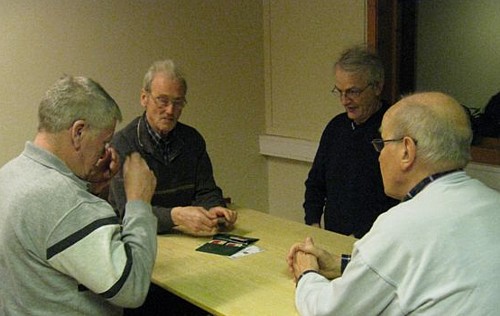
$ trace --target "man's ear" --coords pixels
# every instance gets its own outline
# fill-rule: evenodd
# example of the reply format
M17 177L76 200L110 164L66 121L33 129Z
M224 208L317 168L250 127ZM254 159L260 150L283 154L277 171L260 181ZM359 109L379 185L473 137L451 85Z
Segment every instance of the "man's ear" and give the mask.
M375 84L373 84L373 88L376 96L380 96L382 94L383 88L383 84L384 86L383 82L379 82Z
M86 131L87 127L86 122L83 120L78 120L74 122L70 128L71 137L72 139L72 143L76 150L78 150L81 148L82 140Z
M402 152L402 157L401 162L402 166L405 170L409 169L414 165L416 158L416 152L417 150L415 141L410 137L406 136L405 136L402 141L403 147L404 152Z
M147 99L149 95L149 93L143 89L142 88L141 93L140 100L141 104L145 109L147 104Z

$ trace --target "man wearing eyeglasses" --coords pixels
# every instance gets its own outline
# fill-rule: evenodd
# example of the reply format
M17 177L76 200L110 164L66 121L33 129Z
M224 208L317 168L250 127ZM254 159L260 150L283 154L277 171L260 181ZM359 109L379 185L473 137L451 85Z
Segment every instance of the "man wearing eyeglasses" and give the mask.
M186 102L187 82L171 60L156 61L146 73L140 99L145 111L143 115L135 119L115 135L111 144L124 157L130 152L138 151L158 178L156 190L152 200L153 211L158 219L158 233L167 233L174 230L197 236L207 236L217 234L221 221L230 228L236 220L236 212L226 208L221 189L216 185L211 164L202 135L193 128L178 121ZM123 180L120 174L111 182L109 200L123 216L125 202Z
M373 142L376 151L380 151L379 159L385 192L402 202L377 218L369 232L354 245L352 259L339 278L342 259L316 246L311 238L292 246L287 258L289 267L297 281L295 302L300 315L497 315L499 310L500 272L498 265L500 258L500 193L467 175L464 169L469 161L472 136L469 118L461 105L450 96L436 92L426 92L405 97L388 110L384 116L381 129L382 137Z
M304 207L306 224L319 227L323 216L325 229L347 235L353 235L358 238L362 237L370 228L378 215L395 205L397 201L386 196L383 190L382 180L377 160L379 154L372 149L371 141L375 138L380 138L379 129L383 114L388 108L388 104L380 100L384 82L384 71L382 63L378 56L361 47L355 47L345 50L334 66L335 78L335 85L332 91L340 100L345 109L345 113L339 114L330 121L323 132L317 153L305 184L306 188Z
M237 218L237 213L227 208L220 189L215 183L211 164L202 135L195 129L178 121L186 104L187 82L171 59L154 62L145 75L140 100L145 112L131 122L114 136L111 144L123 158L130 152L139 152L157 178L157 186L151 201L153 212L158 220L157 233L166 233L177 231L196 236L212 236L221 229L227 230L233 226ZM139 309L125 310L125 315L205 315L206 313L155 285L151 284L149 293L143 306ZM111 182L108 200L122 217L124 213L125 197L122 174L118 173Z

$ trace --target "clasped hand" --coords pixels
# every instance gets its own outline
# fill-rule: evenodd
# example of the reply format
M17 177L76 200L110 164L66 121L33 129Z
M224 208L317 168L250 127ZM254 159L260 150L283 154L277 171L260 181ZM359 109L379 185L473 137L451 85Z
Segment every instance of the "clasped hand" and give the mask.
M340 276L340 256L333 255L322 249L314 245L314 241L311 237L307 237L304 242L294 244L291 248L287 256L287 262L290 271L294 277L296 282L300 276L304 271L311 270L316 271L328 279L332 279Z

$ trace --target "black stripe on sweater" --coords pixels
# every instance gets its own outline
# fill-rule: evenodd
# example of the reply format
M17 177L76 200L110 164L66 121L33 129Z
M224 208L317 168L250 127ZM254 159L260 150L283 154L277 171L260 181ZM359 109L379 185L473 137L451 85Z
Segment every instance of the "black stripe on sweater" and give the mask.
M74 233L57 243L47 249L47 260L60 253L78 242L90 234L97 229L104 226L108 225L119 224L118 217L114 216L113 217L105 218L94 221L78 231Z
M117 294L121 289L126 281L131 271L132 267L133 260L132 257L132 252L130 247L128 244L124 244L127 260L122 274L119 280L108 290L100 294L98 294L107 299L111 298Z

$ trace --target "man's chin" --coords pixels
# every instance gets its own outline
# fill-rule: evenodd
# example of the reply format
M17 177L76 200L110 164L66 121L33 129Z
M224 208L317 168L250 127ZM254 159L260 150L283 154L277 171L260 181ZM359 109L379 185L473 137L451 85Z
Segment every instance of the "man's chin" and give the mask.
M164 136L166 135L173 130L176 125L177 124L170 124L167 126L162 126L162 127L159 132L161 136L162 135Z
M359 117L356 112L352 111L348 111L346 112L349 119L356 121L358 118Z

